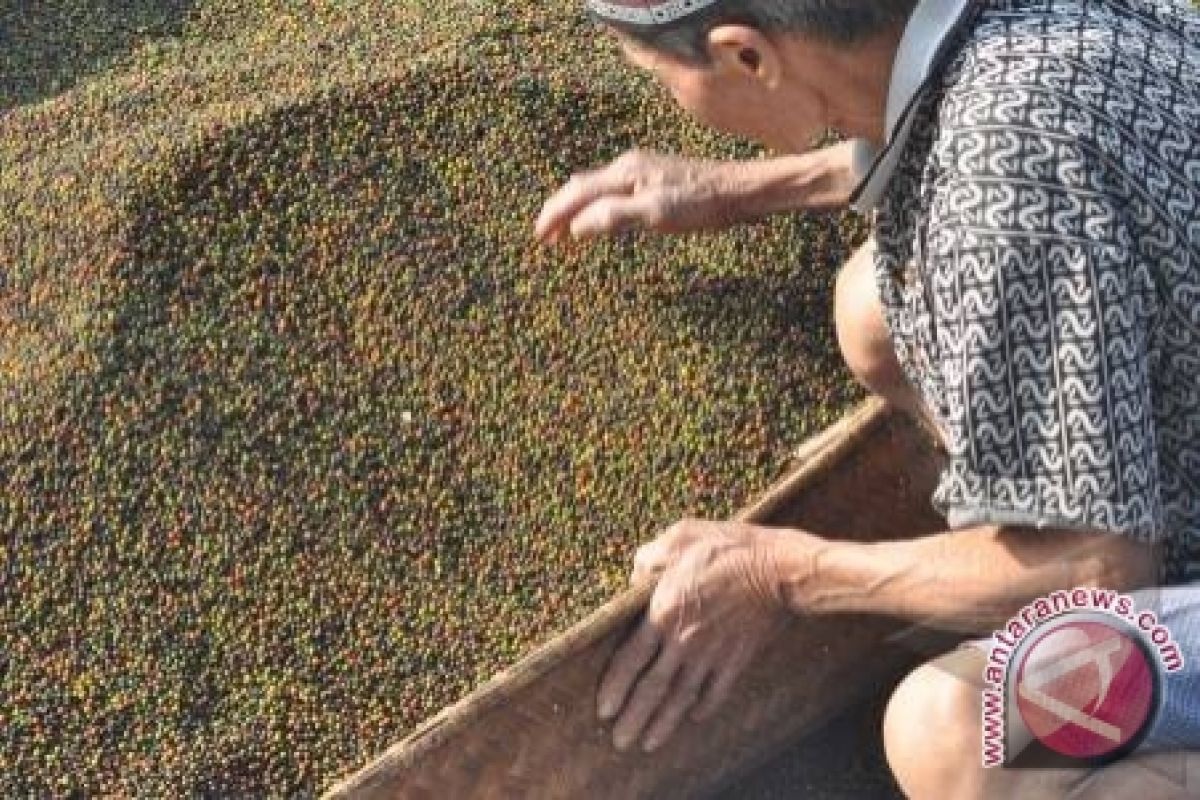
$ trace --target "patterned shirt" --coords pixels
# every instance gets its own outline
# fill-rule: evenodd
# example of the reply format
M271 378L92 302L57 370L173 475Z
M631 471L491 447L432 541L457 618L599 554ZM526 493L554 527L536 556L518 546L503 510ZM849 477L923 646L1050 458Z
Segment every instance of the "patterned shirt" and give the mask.
M948 462L932 500L953 527L989 524L1109 531L1147 542L1167 542L1163 583L1200 580L1200 17L1187 0L991 0L953 36L948 58L914 99L903 144L878 199L876 276L887 322L903 369L934 413L945 439Z

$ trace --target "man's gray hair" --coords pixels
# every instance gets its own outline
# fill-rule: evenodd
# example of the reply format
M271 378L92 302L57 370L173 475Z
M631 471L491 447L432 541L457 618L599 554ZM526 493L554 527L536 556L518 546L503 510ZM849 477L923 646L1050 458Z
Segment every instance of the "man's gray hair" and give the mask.
M631 25L601 18L604 23L612 25L642 44L691 64L703 65L709 62L707 36L712 29L724 24L739 24L754 28L765 34L802 33L832 43L850 45L903 25L908 19L918 0L719 0L713 5L666 25Z

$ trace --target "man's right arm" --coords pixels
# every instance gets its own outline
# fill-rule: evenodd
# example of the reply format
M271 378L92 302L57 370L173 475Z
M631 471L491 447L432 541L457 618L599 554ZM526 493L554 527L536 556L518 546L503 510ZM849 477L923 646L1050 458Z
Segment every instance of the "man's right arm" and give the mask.
M547 201L536 224L536 237L546 243L611 234L632 229L674 233L718 229L784 212L844 207L857 183L853 144L844 142L811 152L768 159L733 162L688 159L642 151L630 151L602 169L576 175Z

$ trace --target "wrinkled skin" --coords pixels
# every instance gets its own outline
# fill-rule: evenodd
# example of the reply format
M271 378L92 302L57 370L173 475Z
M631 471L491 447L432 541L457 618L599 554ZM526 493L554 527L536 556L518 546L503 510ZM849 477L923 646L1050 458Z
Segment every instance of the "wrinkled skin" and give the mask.
M781 543L782 532L748 524L686 520L676 524L636 553L632 582L658 581L649 606L636 632L616 651L604 676L598 696L598 712L602 719L614 718L613 735L615 746L623 751L640 738L647 752L666 742L689 712L693 722L708 719L726 700L737 681L763 648L773 641L792 617L779 586Z

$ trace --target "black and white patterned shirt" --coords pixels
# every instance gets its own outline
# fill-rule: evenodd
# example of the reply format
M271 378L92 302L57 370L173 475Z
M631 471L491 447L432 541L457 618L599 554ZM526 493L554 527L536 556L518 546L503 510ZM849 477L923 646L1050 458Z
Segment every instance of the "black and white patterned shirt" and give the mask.
M953 527L997 524L1107 531L1168 544L1164 583L1200 580L1200 17L1187 0L987 0L978 15L953 36L948 57L913 103L904 140L878 196L876 274L886 317L901 365L937 417L950 457L933 499Z

